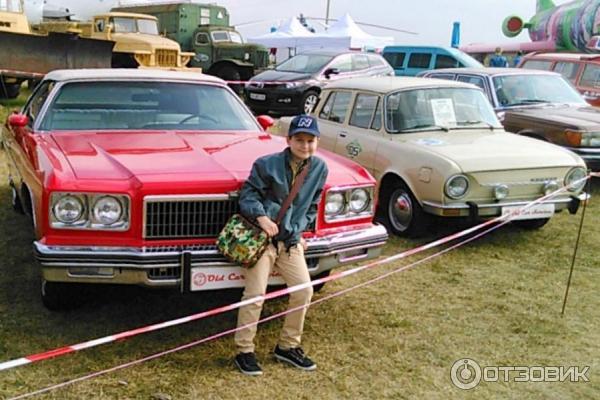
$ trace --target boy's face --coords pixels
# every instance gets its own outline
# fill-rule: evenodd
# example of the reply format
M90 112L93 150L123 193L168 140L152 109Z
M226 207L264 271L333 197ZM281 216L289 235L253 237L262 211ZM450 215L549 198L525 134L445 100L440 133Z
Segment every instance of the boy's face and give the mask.
M310 134L304 133L299 133L287 138L287 142L290 149L293 157L298 161L306 160L307 159L314 154L317 149L318 145L318 138Z

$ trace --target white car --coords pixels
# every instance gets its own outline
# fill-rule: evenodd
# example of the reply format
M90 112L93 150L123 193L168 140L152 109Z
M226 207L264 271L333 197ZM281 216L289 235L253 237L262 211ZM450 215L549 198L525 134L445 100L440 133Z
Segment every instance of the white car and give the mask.
M390 231L398 235L416 236L425 232L433 215L444 217L469 217L473 220L492 217L511 212L531 201L581 179L586 175L585 163L578 155L552 144L505 132L483 92L474 85L443 80L399 77L354 78L335 82L323 89L320 102L313 113L317 118L321 132L321 147L357 161L369 170L378 180L378 212ZM584 180L569 190L522 213L514 223L525 228L540 228L556 213L566 208L574 214L586 196L583 192ZM339 208L329 208L329 213L342 212L351 200L339 198ZM282 118L276 130L285 134L290 119Z

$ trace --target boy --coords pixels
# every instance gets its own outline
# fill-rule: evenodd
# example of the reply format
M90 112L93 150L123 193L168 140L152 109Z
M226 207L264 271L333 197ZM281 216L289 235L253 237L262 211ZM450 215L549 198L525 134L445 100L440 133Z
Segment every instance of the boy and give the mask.
M291 121L287 139L288 147L281 152L261 157L253 165L250 176L243 186L240 196L240 210L245 217L256 222L268 235L273 241L256 264L245 271L245 288L242 299L244 300L265 294L269 275L272 269L276 268L289 287L311 281L303 254L307 244L302 237L302 233L316 218L318 205L328 171L325 162L314 155L317 149L320 134L316 119L306 115L299 115ZM303 327L307 307L286 315L279 342L274 350L275 358L303 370L316 370L316 364L306 356L300 346ZM258 326L254 325L238 330L235 335L235 341L238 351L235 363L242 373L249 375L262 375L262 370L256 359L253 340ZM310 168L296 197L277 226L274 221L296 178L304 168ZM241 327L259 320L263 302L261 301L240 308L237 326ZM310 303L313 292L312 286L290 294L288 309L305 306Z

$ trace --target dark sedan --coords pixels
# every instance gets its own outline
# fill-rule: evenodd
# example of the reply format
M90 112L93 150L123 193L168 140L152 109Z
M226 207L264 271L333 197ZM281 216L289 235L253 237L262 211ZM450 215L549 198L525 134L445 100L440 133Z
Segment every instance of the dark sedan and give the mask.
M371 53L324 51L298 54L273 68L255 76L246 84L245 93L247 103L255 114L264 114L270 112L282 115L290 115L304 113L310 113L317 103L322 88L330 81L346 78L369 76L393 75L394 71L387 61L377 54Z
M581 156L592 170L600 171L600 109L590 106L571 84L559 74L551 72L508 68L489 68L457 69L453 68L426 72L421 76L454 80L471 83L478 86L486 93L506 131L520 134L551 142L565 147Z

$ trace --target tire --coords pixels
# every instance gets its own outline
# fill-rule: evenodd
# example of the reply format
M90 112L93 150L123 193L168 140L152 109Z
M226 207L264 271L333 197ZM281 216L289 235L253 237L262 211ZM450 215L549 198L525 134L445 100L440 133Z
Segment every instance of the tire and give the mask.
M302 114L310 114L315 108L317 104L319 99L319 95L315 90L309 90L303 94L302 100L300 104L299 112Z
M13 99L18 97L20 92L21 83L9 84L5 84L0 81L0 98L11 99Z
M413 237L417 237L421 236L427 232L431 221L431 217L425 213L420 205L410 190L404 182L398 181L382 194L382 199L379 212L384 224L390 232L398 236Z
M215 70L214 75L226 81L240 81L241 79L240 71L232 65L224 65ZM242 93L243 85L239 84L227 84L235 93L239 95Z
M19 197L16 189L11 184L11 201L12 207L14 211L20 214L25 214L21 201Z
M332 270L327 270L329 271L325 271L313 277L312 280L321 279L319 278L324 278L330 275L331 271ZM314 285L313 288L313 292L316 293L320 292L322 290L326 283L319 283L321 284Z
M512 221L512 224L522 229L529 230L534 230L539 229L545 225L549 222L550 218L541 218L539 219L517 220Z
M75 309L83 304L82 298L83 292L81 289L81 285L75 284L51 282L42 279L41 294L42 302L46 308L52 311L59 311Z

